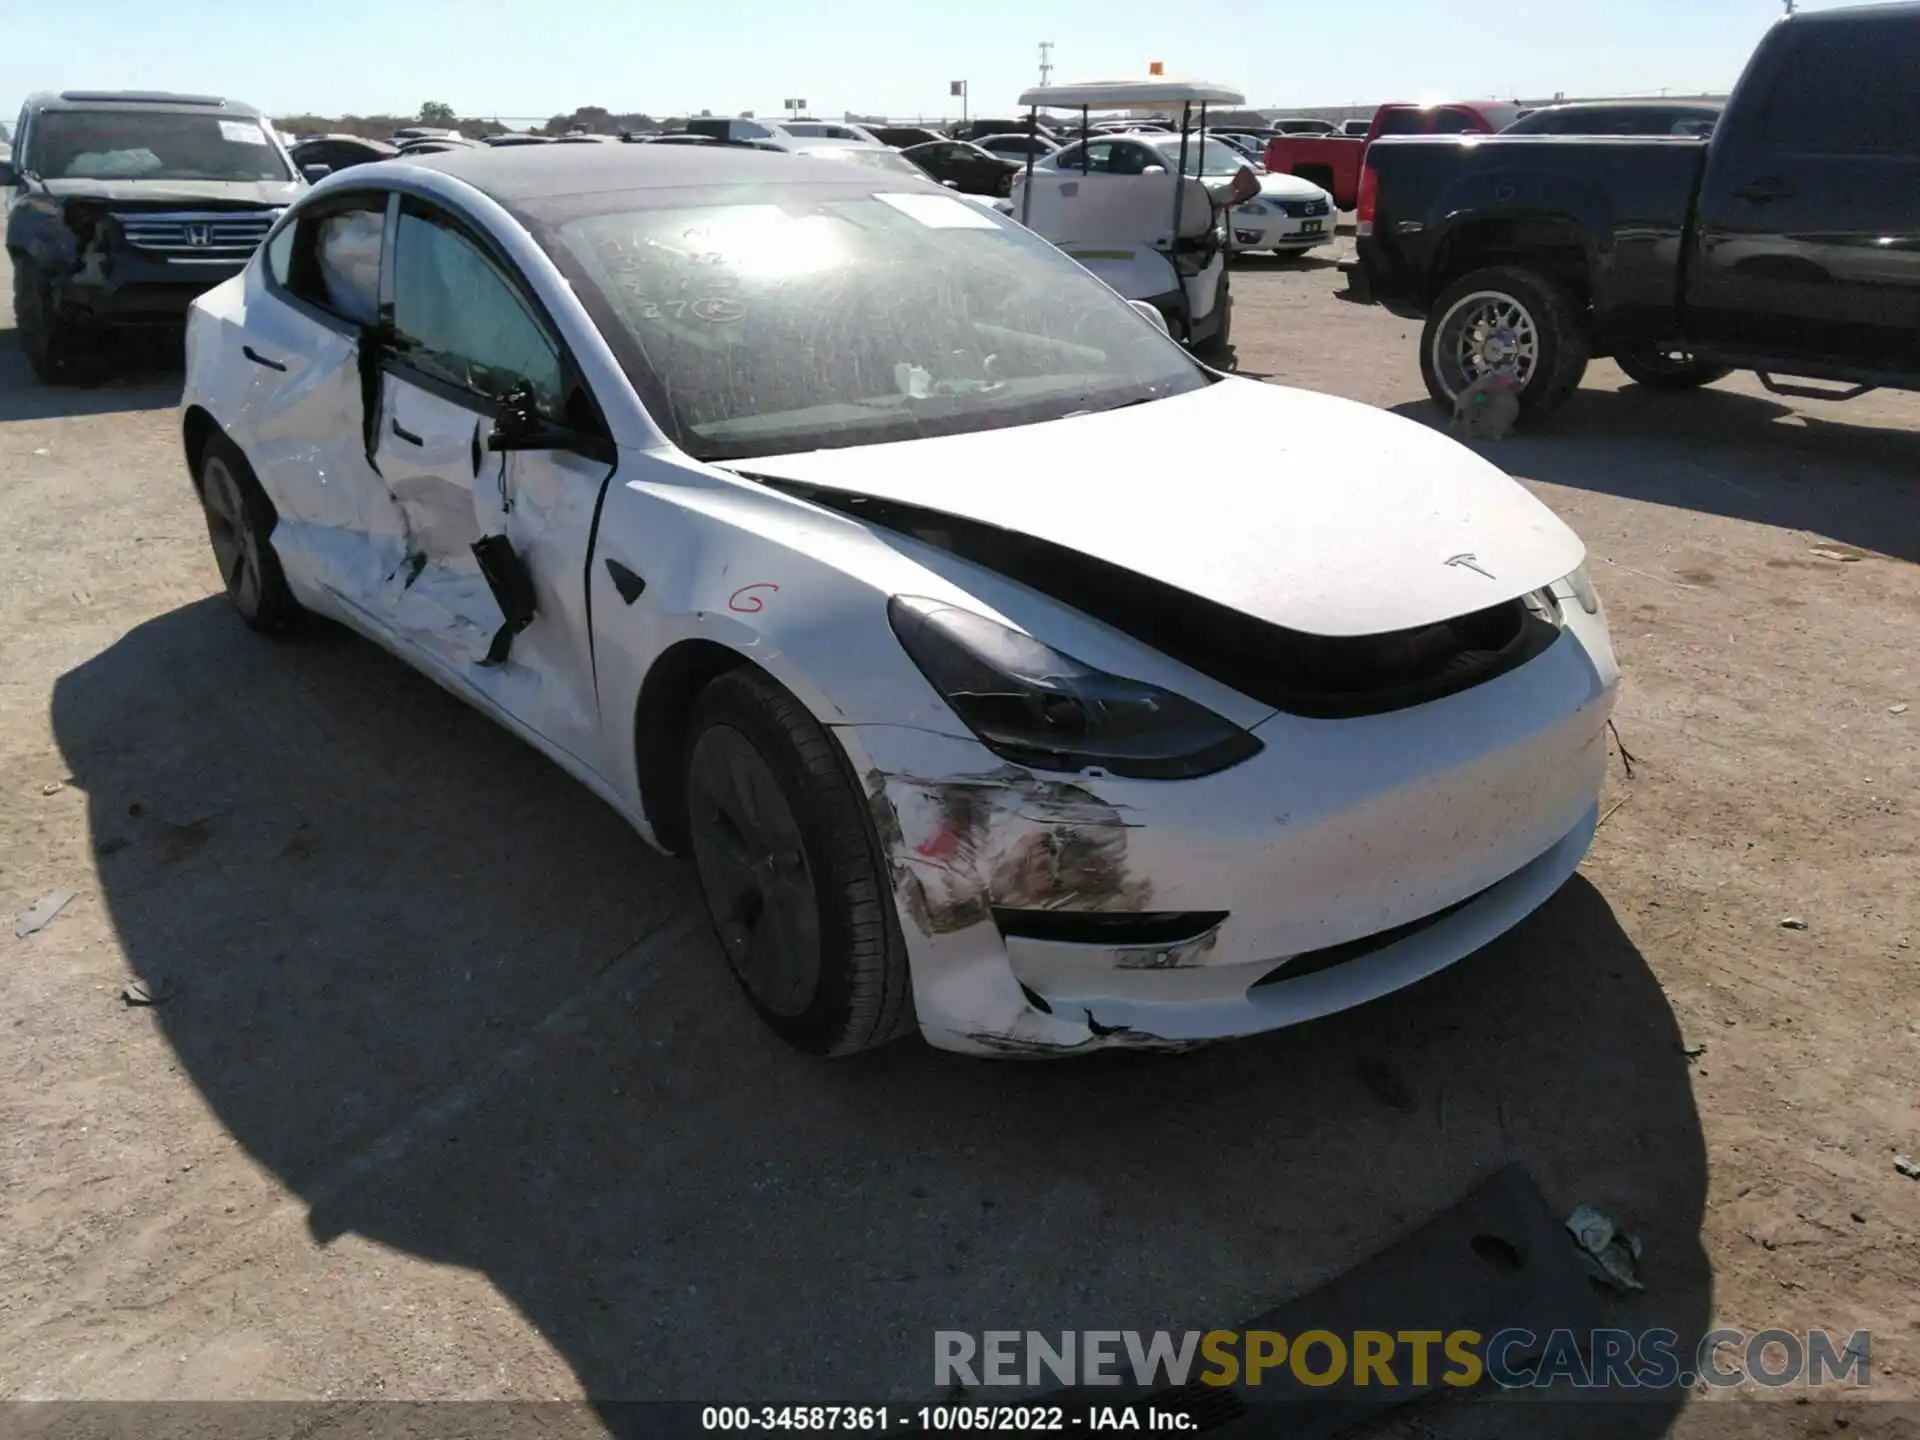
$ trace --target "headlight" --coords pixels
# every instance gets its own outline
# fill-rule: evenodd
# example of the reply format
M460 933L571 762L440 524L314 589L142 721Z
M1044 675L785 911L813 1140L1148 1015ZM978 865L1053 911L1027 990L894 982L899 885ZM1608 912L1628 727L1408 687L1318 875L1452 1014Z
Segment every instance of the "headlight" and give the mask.
M989 750L1010 761L1036 769L1074 771L1096 767L1120 776L1157 779L1189 778L1221 771L1259 752L1262 744L1253 735L1187 698L1150 684L1097 671L1031 637L982 616L932 599L898 596L890 600L887 613L897 638L927 679Z
M1267 203L1260 200L1251 200L1235 206L1236 213L1255 216L1267 216L1270 212Z
M1585 570L1583 565L1552 587L1556 594L1565 599L1569 598L1577 600L1583 610L1590 615L1597 615L1601 608L1600 599Z

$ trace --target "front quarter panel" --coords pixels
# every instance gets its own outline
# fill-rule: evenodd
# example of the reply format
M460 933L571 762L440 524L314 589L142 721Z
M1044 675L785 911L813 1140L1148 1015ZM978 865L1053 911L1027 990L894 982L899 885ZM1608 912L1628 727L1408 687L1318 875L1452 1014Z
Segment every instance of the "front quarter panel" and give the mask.
M608 490L589 576L599 696L611 779L644 815L633 730L643 683L658 658L684 641L722 645L764 670L799 699L822 724L837 727L885 721L965 736L966 730L933 693L893 636L884 604L891 593L959 594L876 541L863 527L739 479L718 474L670 450L622 453L618 475ZM645 587L629 602L614 581L615 566L640 578Z

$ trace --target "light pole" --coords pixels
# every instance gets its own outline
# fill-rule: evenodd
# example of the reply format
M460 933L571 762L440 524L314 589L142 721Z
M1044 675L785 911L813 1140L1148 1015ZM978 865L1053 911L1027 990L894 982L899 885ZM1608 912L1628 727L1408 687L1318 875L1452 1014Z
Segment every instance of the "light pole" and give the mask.
M964 80L950 81L950 97L957 97L962 99L963 125L968 122L968 81Z

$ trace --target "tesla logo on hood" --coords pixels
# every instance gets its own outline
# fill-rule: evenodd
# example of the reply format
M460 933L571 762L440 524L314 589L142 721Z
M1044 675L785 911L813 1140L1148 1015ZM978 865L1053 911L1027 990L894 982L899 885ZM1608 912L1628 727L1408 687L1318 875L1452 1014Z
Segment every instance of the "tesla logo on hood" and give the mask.
M1477 563L1477 556L1473 553L1469 552L1451 556L1444 563L1449 567L1470 569L1486 578L1493 579L1497 577Z

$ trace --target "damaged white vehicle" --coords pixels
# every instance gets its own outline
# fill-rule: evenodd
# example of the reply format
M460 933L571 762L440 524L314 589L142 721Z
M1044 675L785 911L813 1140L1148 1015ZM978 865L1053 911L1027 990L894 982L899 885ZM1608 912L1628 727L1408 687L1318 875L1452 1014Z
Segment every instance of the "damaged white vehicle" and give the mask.
M1215 374L1078 265L1014 222L902 176L786 155L656 146L468 150L337 174L295 204L245 272L194 305L183 419L187 458L228 594L249 625L275 631L319 611L389 648L553 757L664 849L693 857L722 947L750 1004L781 1036L811 1053L850 1053L918 1027L935 1046L1000 1056L1191 1044L1304 1021L1402 987L1473 951L1538 906L1573 872L1593 834L1617 670L1577 537L1515 482L1445 436L1367 406Z

